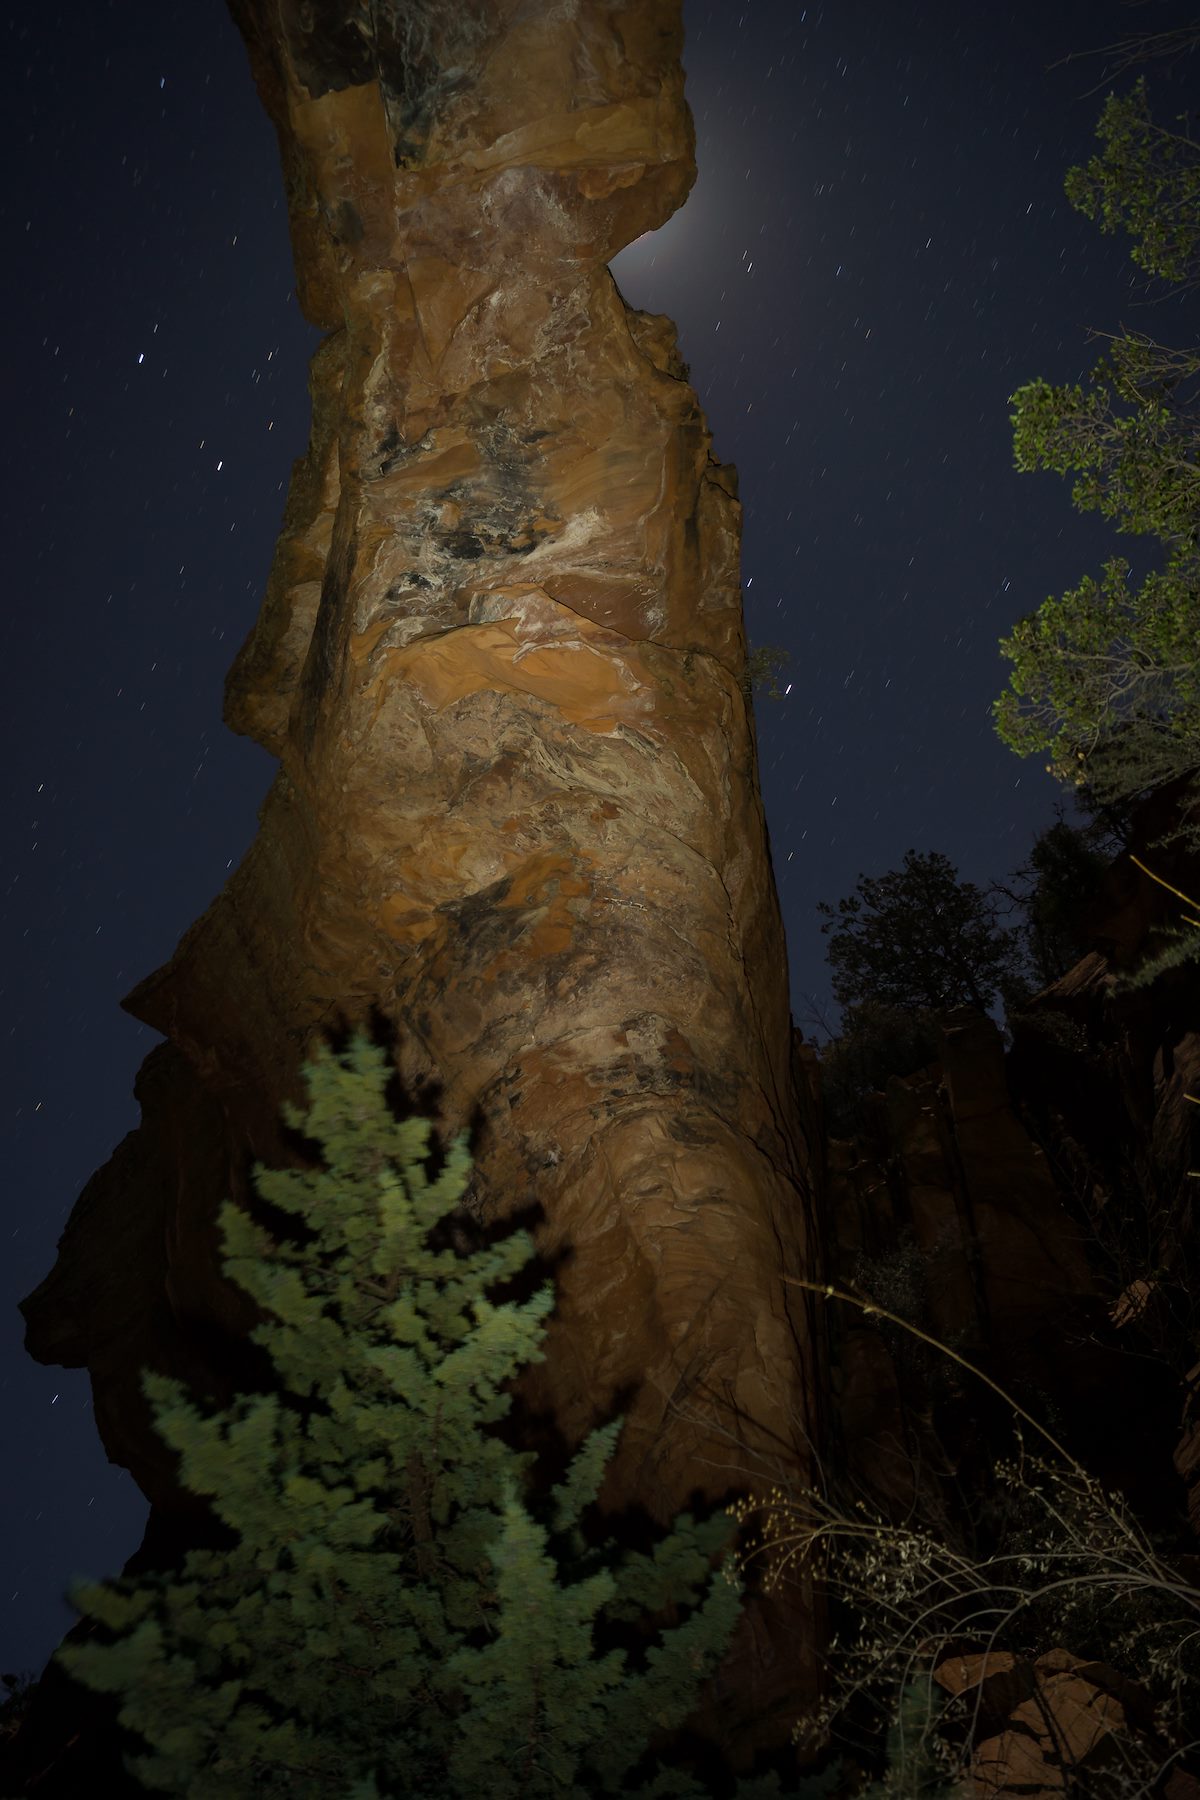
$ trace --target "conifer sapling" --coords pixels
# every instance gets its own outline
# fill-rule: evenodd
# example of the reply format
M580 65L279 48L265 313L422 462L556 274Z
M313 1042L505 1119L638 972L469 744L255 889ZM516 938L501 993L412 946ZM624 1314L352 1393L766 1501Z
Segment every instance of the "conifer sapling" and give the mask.
M384 1094L390 1070L383 1052L360 1035L341 1055L323 1049L306 1069L307 1109L284 1108L287 1122L321 1145L322 1167L255 1172L259 1194L299 1219L311 1242L278 1241L228 1201L221 1212L226 1272L268 1315L252 1334L273 1358L279 1390L241 1397L210 1417L170 1378L143 1375L161 1436L180 1454L181 1479L237 1534L233 1549L191 1551L181 1570L77 1585L72 1596L111 1641L65 1646L56 1654L75 1678L119 1697L119 1722L147 1746L127 1766L145 1789L210 1800L245 1794L375 1800L378 1795L471 1796L701 1793L682 1770L656 1769L641 1789L628 1784L653 1732L681 1725L725 1650L741 1605L737 1587L712 1569L731 1528L723 1515L701 1524L684 1514L648 1557L589 1543L582 1526L621 1428L617 1419L586 1438L559 1486L540 1504L531 1483L533 1456L510 1448L492 1429L511 1407L505 1385L539 1350L554 1292L548 1283L523 1300L487 1298L531 1259L533 1242L521 1231L464 1254L430 1236L459 1205L472 1167L464 1139L455 1139L436 1168L428 1119L396 1120ZM640 1655L596 1644L602 1622L644 1617L647 1606L683 1605L684 1618Z

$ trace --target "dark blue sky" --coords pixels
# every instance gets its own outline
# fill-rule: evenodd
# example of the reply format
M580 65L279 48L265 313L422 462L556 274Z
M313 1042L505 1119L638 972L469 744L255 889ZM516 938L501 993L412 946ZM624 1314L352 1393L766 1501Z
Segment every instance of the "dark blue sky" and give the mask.
M75 1195L137 1118L132 1077L156 1037L118 1010L119 998L167 957L249 846L274 763L220 724L222 678L259 605L293 459L305 448L307 359L315 339L296 308L276 146L221 0L45 3L5 25L4 327L7 521L4 969L8 1110L0 1351L9 1478L0 1507L0 1669L39 1669L73 1616L60 1597L71 1573L112 1573L139 1542L146 1508L130 1478L103 1458L82 1373L43 1369L25 1357L16 1302L46 1274ZM1101 237L1062 197L1065 168L1090 153L1102 63L1049 67L1068 52L1187 20L1189 8L1164 0L1129 9L1111 0L1023 0L998 8L851 0L807 8L772 0L686 0L688 94L697 120L700 179L684 211L615 265L629 302L673 315L722 459L738 463L745 512L744 575L750 638L789 649L787 699L758 705L762 772L798 1020L830 1004L816 900L834 901L914 848L941 852L981 884L1021 863L1059 794L1036 760L1022 764L995 740L988 710L1006 675L996 642L1019 616L1098 566L1113 540L1072 511L1064 482L1013 472L1007 398L1026 379L1073 380L1092 364L1087 328L1138 324L1170 339L1176 307L1142 311L1124 243ZM1183 73L1151 70L1165 113L1180 110Z

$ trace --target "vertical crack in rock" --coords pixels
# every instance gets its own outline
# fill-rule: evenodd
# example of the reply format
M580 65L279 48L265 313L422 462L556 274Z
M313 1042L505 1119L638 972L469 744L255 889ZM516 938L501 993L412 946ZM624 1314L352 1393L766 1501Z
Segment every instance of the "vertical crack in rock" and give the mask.
M523 0L231 0L281 149L301 303L327 335L312 360L312 441L295 473L263 608L228 677L226 720L280 758L255 845L211 908L126 1005L166 1037L138 1080L143 1122L91 1182L69 1222L54 1270L24 1305L35 1356L91 1369L105 1447L153 1500L160 1542L197 1528L137 1388L143 1364L233 1392L253 1315L221 1274L215 1215L223 1197L246 1198L250 1161L282 1156L278 1108L323 1029L380 1013L396 1026L404 1082L437 1084L442 1128L478 1121L477 1202L491 1218L538 1205L541 1252L565 1252L545 1361L522 1380L523 1397L574 1441L622 1400L628 1419L602 1498L611 1509L638 1503L659 1521L787 1472L808 1480L822 1380L804 1309L780 1275L819 1272L791 1072L786 963L745 698L735 472L718 466L669 321L627 309L606 266L618 249L670 217L694 180L692 124L682 94L680 0L529 5ZM799 1589L784 1601L752 1600L708 1714L728 1743L781 1742L815 1681L817 1625Z

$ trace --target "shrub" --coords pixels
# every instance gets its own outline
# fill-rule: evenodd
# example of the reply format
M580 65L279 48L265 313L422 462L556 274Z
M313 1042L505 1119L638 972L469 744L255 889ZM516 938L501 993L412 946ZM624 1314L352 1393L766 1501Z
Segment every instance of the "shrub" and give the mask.
M823 1740L864 1699L891 1721L891 1771L878 1793L914 1792L917 1781L966 1782L972 1775L972 1729L978 1717L979 1694L968 1686L943 1706L930 1704L915 1740L907 1745L895 1722L930 1697L930 1674L951 1652L995 1658L1001 1669L1064 1642L1075 1656L1137 1672L1153 1705L1153 1728L1140 1732L1108 1731L1104 1763L1081 1772L1059 1744L1063 1789L1101 1798L1143 1794L1200 1739L1200 1592L1135 1520L1121 1497L1105 1491L1048 1432L982 1371L889 1309L814 1283L787 1278L792 1284L878 1316L934 1346L1001 1395L1015 1416L1017 1455L995 1463L994 1478L1004 1499L993 1550L974 1558L916 1516L894 1525L833 1490L783 1487L731 1509L741 1525L755 1518L758 1532L743 1545L743 1568L761 1562L768 1588L786 1579L792 1570L814 1576L858 1623L855 1637L832 1662L833 1680L828 1699L796 1725L796 1740ZM1022 1421L1055 1452L1052 1461L1025 1450Z
M586 1438L559 1485L537 1501L531 1455L511 1448L495 1430L511 1407L505 1384L538 1350L553 1291L545 1284L523 1300L487 1297L519 1275L533 1248L521 1231L463 1253L443 1241L470 1173L466 1142L456 1139L437 1168L426 1119L395 1120L383 1095L389 1071L382 1052L360 1036L342 1056L323 1051L305 1072L309 1106L284 1117L321 1145L323 1167L255 1172L259 1194L300 1221L309 1242L277 1242L228 1202L221 1212L227 1271L267 1315L253 1335L275 1362L280 1391L239 1398L229 1410L208 1417L168 1378L143 1377L161 1435L180 1454L182 1481L210 1502L237 1540L229 1551L191 1551L180 1574L150 1574L77 1587L75 1603L105 1627L111 1641L61 1647L57 1658L77 1679L120 1698L119 1722L147 1746L126 1765L145 1788L207 1800L238 1795L467 1797L703 1794L684 1771L652 1768L645 1754L652 1735L679 1727L724 1651L740 1609L736 1584L714 1576L712 1561L731 1531L723 1515L700 1525L687 1515L645 1556L591 1543L584 1527L620 1427L615 1420ZM673 1606L682 1618L642 1651L599 1642L603 1632Z

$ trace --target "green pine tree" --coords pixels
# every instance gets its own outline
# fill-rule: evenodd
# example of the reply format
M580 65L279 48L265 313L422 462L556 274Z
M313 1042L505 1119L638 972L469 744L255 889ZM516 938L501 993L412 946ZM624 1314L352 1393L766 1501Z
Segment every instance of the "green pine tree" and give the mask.
M279 1391L237 1398L228 1410L207 1417L172 1379L143 1376L161 1436L180 1454L182 1481L209 1501L237 1539L232 1550L190 1552L181 1570L75 1586L74 1604L105 1626L110 1641L61 1648L57 1656L75 1678L119 1697L119 1722L147 1746L126 1765L144 1789L207 1800L253 1795L374 1800L381 1795L467 1797L701 1794L683 1771L638 1765L653 1733L681 1725L725 1650L741 1606L738 1588L712 1567L732 1528L724 1515L701 1524L684 1514L649 1556L590 1544L582 1526L621 1428L616 1420L585 1439L562 1482L539 1506L531 1483L533 1456L512 1449L492 1430L511 1406L504 1385L538 1350L554 1297L548 1283L524 1301L486 1297L528 1263L533 1245L521 1231L464 1255L445 1239L471 1170L465 1141L456 1139L436 1169L427 1119L396 1120L385 1098L388 1061L361 1036L340 1056L323 1050L305 1071L309 1105L284 1117L321 1146L322 1167L254 1172L261 1197L297 1217L305 1245L275 1240L232 1203L221 1209L227 1272L268 1316L252 1335L272 1356ZM641 1652L616 1646L610 1622L682 1607L681 1621Z

